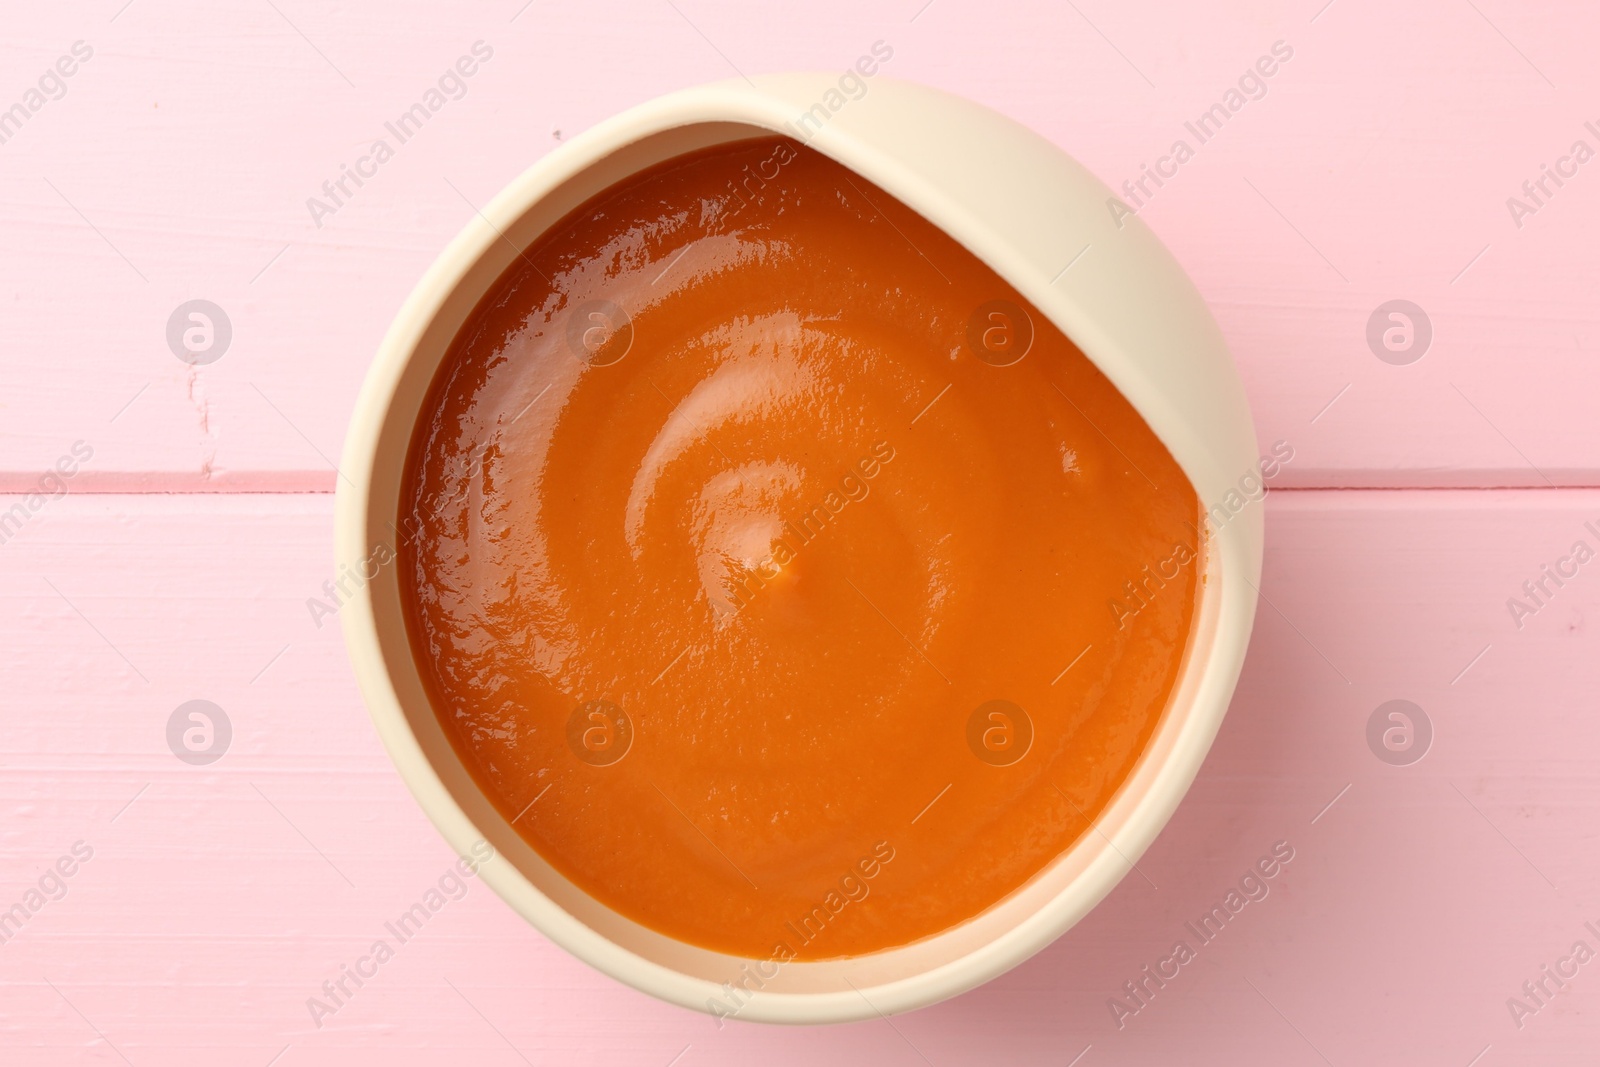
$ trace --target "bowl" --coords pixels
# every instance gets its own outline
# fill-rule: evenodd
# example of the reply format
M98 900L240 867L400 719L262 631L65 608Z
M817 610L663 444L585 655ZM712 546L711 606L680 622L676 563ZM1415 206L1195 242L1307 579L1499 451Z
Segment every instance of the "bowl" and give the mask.
M435 261L398 312L364 381L346 440L336 511L337 561L367 580L340 612L354 672L384 745L421 807L459 854L495 849L479 874L507 903L550 939L601 972L664 1000L723 1017L798 1024L838 1022L915 1009L966 991L1012 968L1058 938L1109 893L1154 840L1191 784L1226 712L1242 663L1254 616L1263 547L1262 507L1229 505L1258 470L1257 444L1243 388L1220 331L1190 280L1153 233L1084 168L1041 136L982 106L934 89L865 74L782 74L692 88L642 104L568 141L527 170L481 210ZM608 186L664 160L711 145L775 133L792 136L873 182L961 242L1060 328L1130 401L1173 455L1212 515L1191 642L1171 696L1148 746L1093 829L1011 896L950 930L908 945L846 960L782 963L731 956L672 939L626 918L577 888L525 843L479 788L435 717L408 639L396 567L380 565L393 554L407 447L434 374L465 319L518 255L554 223Z

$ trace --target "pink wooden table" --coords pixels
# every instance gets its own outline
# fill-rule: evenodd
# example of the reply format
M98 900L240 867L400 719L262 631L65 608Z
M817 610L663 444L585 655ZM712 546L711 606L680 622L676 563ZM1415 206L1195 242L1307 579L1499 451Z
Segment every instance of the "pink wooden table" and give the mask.
M0 512L23 506L0 542L0 768L0 1062L241 1065L366 1063L803 1064L1589 1064L1600 1036L1600 773L1596 765L1600 564L1586 565L1521 619L1506 604L1581 541L1600 550L1600 254L1600 81L1593 5L1492 0L1232 0L1204 5L831 0L773 10L724 0L487 0L471 5L103 0L16 7L0 43L0 292ZM355 391L387 321L423 268L480 204L561 138L659 92L742 72L845 67L880 40L894 49L884 71L984 100L1056 140L1116 187L1159 165L1180 137L1197 149L1139 208L1198 281L1239 358L1264 444L1283 439L1296 451L1267 500L1269 550L1257 633L1233 710L1192 794L1140 866L1090 918L1025 966L963 998L894 1020L807 1031L729 1024L653 1002L568 959L474 882L320 1027L306 1005L454 860L399 782L365 718L335 625L314 626L305 605L329 575L333 466ZM1106 1003L1159 958L1278 841L1295 853L1272 887L1121 1025ZM307 205L478 41L493 54L353 197L316 218ZM226 757L208 766L175 760L165 733L174 708L196 698L217 703L233 727ZM192 298L224 309L232 337L221 359L195 367L168 350L167 319ZM1432 727L1426 758L1403 765L1379 759L1367 738L1373 711L1397 698L1415 703ZM1280 41L1293 56L1203 145L1186 129ZM1366 336L1375 309L1399 299L1423 309L1429 348L1378 356Z

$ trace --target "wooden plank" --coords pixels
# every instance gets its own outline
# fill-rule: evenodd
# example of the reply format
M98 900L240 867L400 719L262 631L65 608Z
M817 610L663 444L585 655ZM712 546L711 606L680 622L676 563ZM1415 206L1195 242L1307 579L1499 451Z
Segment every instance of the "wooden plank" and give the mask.
M446 870L452 858L400 784L367 723L334 626L315 627L305 604L329 574L331 502L325 495L68 495L42 510L0 549L0 656L9 685L0 720L0 909L8 908L80 839L95 853L0 951L0 1056L9 1064L113 1063L149 1063L240 1064L429 1063L464 1054L488 1063L594 1062L679 1064L860 1062L1065 1064L1122 1063L1467 1063L1489 1044L1483 1063L1586 1064L1600 1035L1600 963L1584 966L1552 1004L1514 1025L1505 1001L1582 939L1598 948L1600 871L1588 846L1600 815L1593 694L1600 680L1591 616L1600 618L1600 564L1588 563L1517 629L1505 602L1580 540L1600 548L1600 491L1276 492L1269 497L1265 596L1239 696L1198 782L1165 834L1100 909L1030 963L966 997L901 1019L810 1031L729 1024L655 1003L589 971L537 935L478 883L448 905L320 1029L305 1004ZM216 702L233 723L233 743L218 763L193 767L174 758L163 733L171 711L192 698ZM1392 698L1416 702L1433 723L1431 750L1409 767L1380 762L1365 739L1370 714ZM1295 856L1209 945L1185 931L1280 840ZM1118 1029L1106 1002L1187 937L1197 956Z
M0 288L11 294L0 350L0 490L21 491L77 439L95 447L82 487L105 491L328 489L355 391L391 315L434 255L483 202L558 141L627 106L684 85L746 73L799 68L843 69L879 39L895 50L883 74L929 82L992 104L1070 150L1114 186L1137 179L1186 137L1196 152L1141 208L1210 300L1242 366L1264 443L1287 439L1298 450L1282 485L1598 484L1600 431L1587 406L1599 386L1595 251L1600 179L1587 164L1517 228L1505 201L1590 134L1599 77L1585 50L1594 13L1576 0L1524 10L1502 3L1391 8L1365 0L1332 4L1248 3L1127 10L1099 1L1041 9L957 3L864 6L836 0L775 13L721 0L660 4L531 5L509 0L456 12L421 4L228 6L174 3L36 5L17 12L3 46L7 105L81 39L94 54L0 149L0 220L14 253L0 259ZM332 216L314 220L307 204L479 39L494 56ZM1399 297L1424 307L1435 333L1428 355L1407 367L1380 362L1364 339L1373 309ZM179 304L199 297L225 309L234 337L218 362L193 368L167 350L165 323ZM1185 129L1281 39L1294 54L1205 144Z

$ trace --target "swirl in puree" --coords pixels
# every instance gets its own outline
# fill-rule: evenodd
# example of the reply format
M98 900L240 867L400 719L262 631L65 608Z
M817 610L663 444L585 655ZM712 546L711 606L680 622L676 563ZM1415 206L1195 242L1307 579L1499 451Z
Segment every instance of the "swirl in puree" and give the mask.
M765 137L675 158L604 192L530 245L469 317L440 368L414 433L402 503L400 563L408 631L437 715L478 783L526 841L576 886L624 916L685 942L746 957L812 960L861 955L932 936L997 904L1078 841L1132 770L1166 705L1188 645L1199 588L1199 503L1187 477L1142 418L1072 342L982 262L935 226L853 172L791 140ZM1071 270L1095 270L1092 249Z

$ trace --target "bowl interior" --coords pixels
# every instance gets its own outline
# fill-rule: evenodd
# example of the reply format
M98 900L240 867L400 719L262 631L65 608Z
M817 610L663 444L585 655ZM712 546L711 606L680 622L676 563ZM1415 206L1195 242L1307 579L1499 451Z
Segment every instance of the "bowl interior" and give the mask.
M400 714L387 718L375 708L380 730L425 808L452 804L466 820L449 826L430 810L458 850L471 842L457 839L466 825L491 844L505 862L486 867L483 875L510 904L556 940L596 963L597 937L614 948L611 961L631 957L704 983L699 992L710 995L759 963L763 995L812 995L889 985L950 967L998 972L1039 946L1084 915L1130 868L1150 836L1144 801L1186 729L1217 640L1225 585L1216 545L1209 538L1202 562L1202 594L1185 660L1165 713L1142 757L1091 831L1008 899L952 929L911 945L841 961L786 963L780 968L679 942L629 920L577 888L527 845L479 789L434 713L408 641L396 567L382 568L367 586L378 657ZM388 353L394 366L372 424L366 427L373 441L363 508L352 534L368 554L379 545L395 546L403 475L413 428L434 376L460 328L482 298L526 247L557 221L606 188L646 167L694 150L776 132L745 122L697 122L647 134L557 180L514 185L483 212L485 225L471 227L436 264L390 335L403 341L404 351ZM427 768L410 767L399 751L414 744Z

